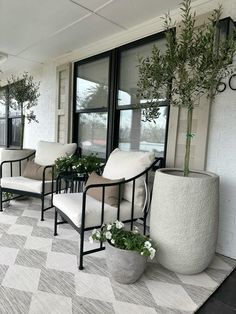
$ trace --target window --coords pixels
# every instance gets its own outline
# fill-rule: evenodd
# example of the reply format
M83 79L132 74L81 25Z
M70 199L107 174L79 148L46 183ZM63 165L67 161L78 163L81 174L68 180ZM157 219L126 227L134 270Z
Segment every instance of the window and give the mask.
M141 43L137 42L120 48L119 55L119 73L118 94L117 109L119 112L119 118L120 122L119 127L119 135L118 146L123 150L131 150L154 151L157 157L164 157L165 149L166 130L168 111L168 107L166 106L165 91L163 91L163 99L156 100L163 106L160 109L160 117L153 122L142 122L142 109L136 109L138 103L141 107L146 101L143 99L137 99L137 84L139 76L137 67L139 58L142 57L148 57L151 53L153 45L156 45L162 51L165 47L165 39L161 37L160 38L152 40L146 43Z
M13 109L8 106L7 91L7 87L5 87L0 90L0 146L11 147L19 147L20 145L20 139L21 119L21 115L19 111Z
M107 145L107 133L108 111L108 105L109 99L108 95L109 87L109 69L110 55L102 55L97 58L93 58L77 64L76 69L76 95L75 97L76 101L75 105L76 115L76 120L78 127L77 139L79 147L80 147L84 155L92 153L97 153L99 157L104 158L106 157Z
M112 50L106 53L89 58L75 63L74 88L74 139L78 144L83 154L96 153L101 157L105 159L115 147L128 151L131 150L154 151L157 157L165 157L165 153L167 133L167 125L169 110L168 104L165 97L165 91L163 91L163 98L157 100L160 104L160 116L155 122L146 122L142 121L142 108L145 104L145 100L137 99L138 65L138 58L150 55L153 45L157 45L161 49L165 49L165 40L163 34L159 34ZM141 108L136 108L138 103Z

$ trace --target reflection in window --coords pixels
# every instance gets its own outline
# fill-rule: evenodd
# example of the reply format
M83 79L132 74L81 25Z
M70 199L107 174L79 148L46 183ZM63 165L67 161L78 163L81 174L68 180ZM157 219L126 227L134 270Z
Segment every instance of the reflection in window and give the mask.
M156 45L161 51L165 49L166 40L164 38L160 39L160 37L158 40L132 48L121 51L120 66L119 90L118 93L118 105L121 106L134 104L138 104L140 101L136 98L137 92L137 84L139 76L138 69L137 64L138 66L138 61L140 57L147 57L151 55L153 45ZM165 95L165 91L163 94Z
M6 140L6 120L4 119L0 119L0 146L5 146L6 142L5 144Z
M77 69L76 95L76 110L86 109L103 108L107 108L108 104L108 84L109 62L109 58L107 57L94 61L79 65Z
M19 146L20 140L20 136L21 122L21 118L16 118L12 119L9 119L9 130L10 136L9 138L10 142L10 146Z
M83 155L87 155L91 153L98 153L98 157L104 158L105 160L106 154L106 149L107 127L107 113L81 113L79 119L79 131L78 135L79 141L79 146L82 149Z
M154 119L156 123L152 122L142 122L141 109L125 110L120 111L120 121L119 144L119 148L126 151L134 150L149 151L153 151L157 157L162 157L164 156L166 128L167 114L167 107L160 107L160 115L158 119Z

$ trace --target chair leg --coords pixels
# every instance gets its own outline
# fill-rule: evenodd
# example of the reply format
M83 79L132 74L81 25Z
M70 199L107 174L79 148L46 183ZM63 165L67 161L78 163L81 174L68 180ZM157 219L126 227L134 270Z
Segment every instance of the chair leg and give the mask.
M57 233L57 211L55 207L55 212L54 225L54 236L55 236L59 235Z
M0 187L0 211L3 211L2 206L2 190Z
M83 264L83 257L84 241L84 230L81 229L80 236L80 246L79 261L79 270L83 270L84 269Z
M44 221L44 194L41 198L41 221Z

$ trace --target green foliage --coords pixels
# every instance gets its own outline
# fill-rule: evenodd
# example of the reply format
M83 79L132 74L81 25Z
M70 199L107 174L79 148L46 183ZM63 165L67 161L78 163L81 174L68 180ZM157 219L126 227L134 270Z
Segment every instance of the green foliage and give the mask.
M56 173L57 175L62 172L67 171L73 171L82 174L88 174L94 171L99 171L101 167L101 162L99 158L94 154L89 154L91 155L80 157L73 155L57 158L55 164Z
M9 192L3 192L2 194L3 200L10 200L13 196L13 194Z
M12 75L8 80L8 95L11 109L18 110L24 109L24 113L29 122L33 121L37 121L34 113L30 109L38 104L38 99L40 95L39 90L40 83L34 82L33 77L26 72L21 77Z
M40 83L35 83L33 77L26 72L21 76L22 77L13 75L7 80L8 84L8 88L6 91L6 96L10 107L15 110L20 110L21 116L21 124L20 145L23 149L24 125L24 121L26 117L29 123L32 121L38 122L36 116L31 108L36 106L38 103L38 99L40 95L39 90Z
M92 243L94 239L103 242L108 241L115 247L121 249L135 251L144 256L150 256L151 259L154 258L156 250L152 247L152 243L151 239L147 236L140 234L138 228L134 227L136 228L132 231L124 230L124 225L121 221L117 221L111 224L107 224L102 227L101 231L94 229L90 238L89 239Z
M163 98L167 98L170 104L181 108L185 108L189 111L186 135L186 149L184 170L184 174L188 176L189 168L189 164L190 144L192 136L192 111L199 102L199 100L205 93L209 96L212 103L216 93L216 88L219 83L221 78L227 75L229 71L229 66L236 51L236 44L234 40L234 34L226 40L217 43L217 32L219 25L219 21L222 11L221 5L216 11L215 9L209 21L200 27L196 27L195 13L191 13L191 0L183 0L181 4L182 19L176 36L174 29L174 25L169 14L166 14L164 21L166 40L166 48L163 53L154 45L151 56L146 58L140 58L138 67L139 71L138 92L138 97L147 100L147 104L143 111L144 120L151 121L159 116L159 109L157 100Z

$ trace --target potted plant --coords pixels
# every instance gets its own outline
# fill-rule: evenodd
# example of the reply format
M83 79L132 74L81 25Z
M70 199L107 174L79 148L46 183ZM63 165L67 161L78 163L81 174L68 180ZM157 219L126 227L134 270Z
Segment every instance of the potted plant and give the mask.
M6 97L8 97L9 105L12 109L20 111L21 118L20 141L20 148L23 148L24 131L25 125L25 117L30 124L31 121L38 122L32 108L38 104L38 99L40 95L39 90L40 82L34 82L33 76L25 72L21 77L12 75L7 81L8 85L8 88Z
M215 10L208 22L201 27L195 27L195 13L191 13L191 0L182 0L182 19L177 37L175 34L170 16L166 15L164 22L166 38L166 50L162 53L157 47L153 47L151 58L141 58L139 64L138 98L147 100L146 105L143 110L144 120L151 121L159 116L158 99L167 98L170 104L185 110L187 115L186 134L185 157L183 163L183 170L177 169L161 169L156 172L155 178L151 212L150 229L151 237L158 242L159 248L158 260L163 266L177 272L191 274L200 272L209 265L215 252L218 226L218 175L201 171L190 171L189 166L191 143L193 137L192 128L193 111L203 95L207 95L210 102L214 101L216 93L216 88L222 77L227 75L236 47L233 36L216 44L216 36L221 14L221 7Z
M96 172L100 170L101 168L101 162L99 158L94 154L93 153L87 156L78 157L77 155L73 155L62 157L56 159L55 164L56 173L57 175L63 172L70 171L74 172L78 174L82 174L86 176L90 173L94 171Z
M89 239L90 241L97 240L101 242L107 241L106 251L107 263L108 269L114 279L118 282L124 284L129 284L133 283L138 280L144 271L147 259L149 256L152 260L154 258L156 251L153 247L151 239L147 236L140 234L138 229L136 226L133 231L129 231L124 229L124 224L118 220L114 222L103 225L101 230L94 229Z

